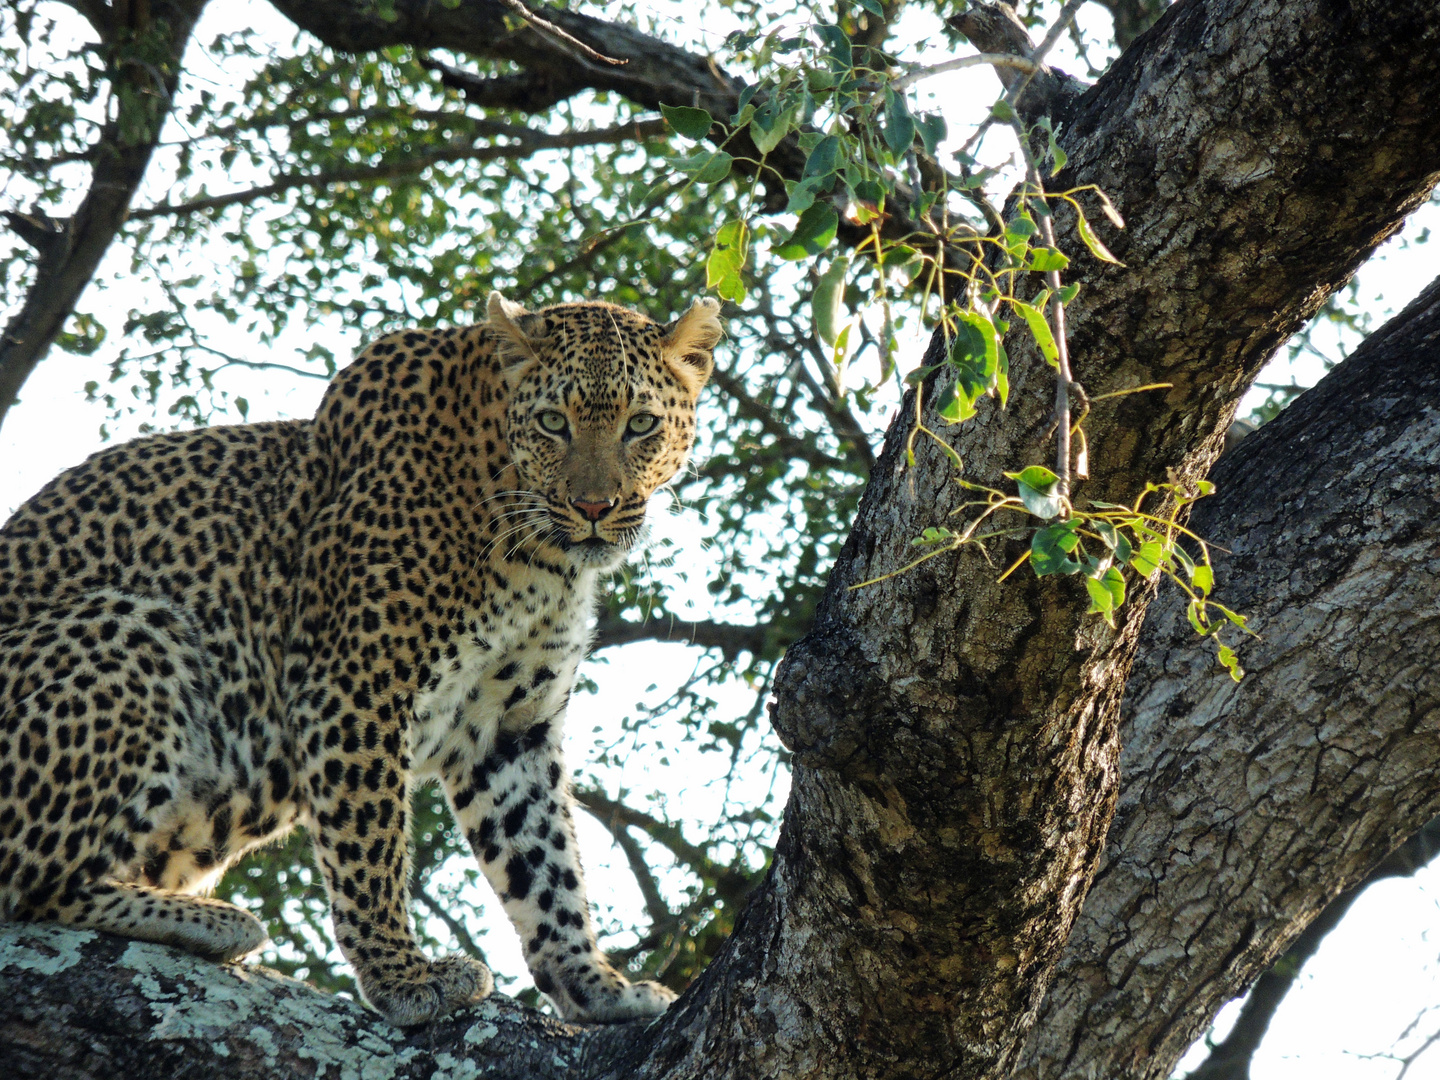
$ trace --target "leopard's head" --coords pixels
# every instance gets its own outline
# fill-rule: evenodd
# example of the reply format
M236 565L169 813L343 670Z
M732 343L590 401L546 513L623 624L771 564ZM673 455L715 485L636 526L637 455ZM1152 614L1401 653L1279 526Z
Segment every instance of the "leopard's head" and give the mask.
M666 326L607 302L562 304L531 313L492 292L488 306L488 322L497 334L507 393L505 434L522 489L546 516L547 538L580 567L603 569L616 566L641 538L648 499L683 467L694 440L696 401L713 368L713 350L723 332L716 300L696 299L687 312Z

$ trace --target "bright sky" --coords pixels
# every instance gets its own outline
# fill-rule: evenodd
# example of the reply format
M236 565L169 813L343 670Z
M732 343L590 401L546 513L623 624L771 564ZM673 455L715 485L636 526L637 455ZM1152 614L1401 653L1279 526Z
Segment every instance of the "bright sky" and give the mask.
M1285 1002L1251 1074L1257 1080L1391 1080L1400 1068L1393 1059L1368 1056L1413 1052L1440 1023L1440 1013L1422 1016L1412 1033L1406 1029L1428 1005L1440 1002L1440 869L1430 869L1412 879L1386 881L1368 892L1323 946ZM0 519L57 473L100 448L105 406L85 400L82 387L89 379L105 384L111 352L84 359L53 352L26 384L21 404L10 412L0 436ZM692 670L696 654L682 646L655 646L626 651L627 662L588 666L601 691L572 710L572 762L585 755L594 727L613 730L638 698L661 700ZM1440 270L1439 246L1416 241L1440 227L1440 207L1430 204L1358 274L1360 303L1376 327L1416 295ZM578 817L592 894L613 900L621 917L643 924L643 905L623 857L598 825L582 813ZM251 420L310 415L324 387L316 381L264 378L248 373L226 376L228 389L249 398ZM960 131L995 98L996 86L989 72L972 69L933 79L922 87L949 116L952 131ZM274 38L283 48L292 34L260 0L211 6L198 36L205 41L234 26L274 27ZM495 903L483 944L497 970L525 979L518 946ZM1281 358L1261 376L1261 382L1313 384L1324 372L1315 356L1288 363ZM86 295L86 309L114 311L117 324L131 303L123 287ZM712 811L702 803L720 797L713 786L687 790L687 815L702 820ZM349 356L358 337L338 326L318 331L339 357ZM1316 341L1335 360L1357 343L1326 330ZM1439 1050L1416 1062L1410 1077L1440 1077ZM712 762L670 762L677 777L712 774ZM653 8L660 23L674 26L683 6L658 0ZM1085 71L1062 39L1056 62L1075 73ZM118 439L132 437L143 416L110 426ZM737 688L729 705L736 714L750 707L750 697ZM1082 10L1082 20L1100 26L1105 16L1092 5ZM124 264L112 258L101 275L112 279ZM670 525L681 537L696 530L682 520ZM1220 1017L1221 1034L1233 1019L1234 1005ZM661 766L642 760L634 767L650 774ZM1197 1047L1184 1064L1196 1065L1205 1052ZM721 35L729 28L711 26L706 38ZM940 52L922 59L946 59Z

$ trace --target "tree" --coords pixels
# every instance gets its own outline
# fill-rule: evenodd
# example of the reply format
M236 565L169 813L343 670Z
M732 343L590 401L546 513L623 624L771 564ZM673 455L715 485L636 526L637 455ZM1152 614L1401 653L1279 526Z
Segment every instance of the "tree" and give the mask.
M930 427L954 377L942 330L893 424L807 635L791 645L775 681L774 724L793 756L794 781L773 863L719 954L668 1016L643 1030L573 1032L498 1002L408 1037L378 1028L355 1008L253 975L217 972L136 946L13 929L30 969L6 968L12 1007L50 1025L11 1043L31 1063L61 1044L118 1067L183 1075L218 1038L238 1067L284 1075L302 1056L343 1065L367 1053L400 1076L474 1058L517 1075L962 1076L1163 1075L1222 1003L1258 975L1317 912L1435 814L1434 685L1425 659L1433 632L1433 422L1440 288L1435 288L1220 467L1221 493L1196 511L1196 530L1235 553L1217 560L1264 639L1245 653L1251 673L1237 688L1163 593L1142 632L1143 596L1107 623L1087 617L1079 580L996 577L973 547L948 552L902 574L916 539L970 497L950 463L958 452L967 478L994 486L1047 441L1049 370L1035 345L1010 336L1010 408L977 397L977 418L939 438L912 439L917 416ZM1067 158L1054 190L1098 184L1126 216L1127 229L1105 236L1123 271L1067 243L1070 280L1085 286L1065 308L1075 376L1090 398L1088 498L1127 503L1153 478L1192 486L1209 470L1239 396L1267 355L1300 327L1434 186L1440 162L1425 73L1438 33L1428 4L1350 7L1217 0L1174 7L1086 92L1037 73ZM496 35L497 6L403 7L384 20L337 2L295 13L345 49L471 40L477 53L534 34ZM613 57L633 32L556 11L558 25ZM565 54L595 85L645 101L635 71L600 76ZM687 87L718 95L729 85L708 66ZM712 116L738 113L734 99L697 98ZM683 58L650 46L675 81ZM1134 711L1121 720L1120 699L1127 675ZM1164 391L1100 396L1163 381ZM1059 208L1060 236L1074 235L1073 219ZM847 452L841 423L830 456ZM75 1019L87 1038L63 1038Z

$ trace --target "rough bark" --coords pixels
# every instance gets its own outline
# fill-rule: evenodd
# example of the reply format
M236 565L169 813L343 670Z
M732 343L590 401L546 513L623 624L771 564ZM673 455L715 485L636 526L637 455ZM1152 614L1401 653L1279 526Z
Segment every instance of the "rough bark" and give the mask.
M1127 690L1122 793L1106 856L1027 1048L1020 1077L1164 1077L1225 1002L1243 991L1337 895L1360 882L1380 858L1440 811L1440 685L1433 660L1440 643L1440 292L1439 281L1278 419L1241 443L1215 470L1219 494L1198 507L1193 526L1234 554L1216 556L1227 597L1251 614L1263 640L1246 646L1247 679L1236 687L1198 644L1173 596L1155 603Z
M503 1066L502 1075L540 1079L591 1075L593 1036L496 995L468 1012L406 1034L354 1001L329 995L265 969L207 964L170 948L55 927L0 924L0 1064L10 1080L97 1080L121 1076L133 1080L193 1080L334 1077L374 1080L469 1080Z
M99 9L89 13L106 44L112 84L131 83L135 92L115 94L116 103L92 150L93 168L88 193L73 217L61 220L12 213L6 216L11 229L38 251L33 283L0 339L0 424L16 400L26 379L49 350L126 219L131 202L159 139L178 82L183 54L205 0L159 0L147 5L116 5L119 10Z
M747 907L726 950L667 1016L645 1027L575 1035L534 1033L579 1076L772 1077L1003 1077L1011 1070L1098 863L1119 785L1119 697L1142 623L1138 601L1114 632L1085 617L1077 583L995 578L980 558L951 556L864 590L849 585L902 566L914 537L965 499L942 452L920 439L915 467L904 468L907 412L894 425L811 635L793 646L777 684L776 726L795 754L795 784L772 874ZM1071 165L1054 187L1100 183L1131 221L1112 244L1130 268L1106 271L1072 249L1074 279L1087 283L1071 312L1077 375L1092 395L1161 380L1173 389L1104 401L1091 416L1092 472L1081 497L1128 500L1151 478L1204 476L1248 378L1430 191L1440 173L1440 117L1429 75L1440 34L1431 3L1206 2L1176 6L1079 103L1065 130ZM1304 908L1306 869L1295 869L1297 885L1270 898L1259 884L1222 913L1236 963L1186 968L1187 955L1156 954L1157 965L1178 964L1169 1018L1141 1016L1128 1047L1155 1046L1154 1061L1197 1024L1207 992L1229 997L1249 956L1266 957L1273 909ZM1343 876L1357 821L1405 819L1414 768L1397 764L1430 735L1376 730L1366 714L1355 730L1310 729L1320 766L1333 769L1372 732L1379 743L1332 780L1349 793L1326 859ZM998 484L1000 471L1045 456L1049 367L1016 346L1010 413L986 410L955 440L972 479ZM470 1057L448 1027L423 1035L453 1070L524 1076L487 1052ZM1258 756L1259 786L1301 782L1282 757ZM1184 841L1201 851L1216 822L1201 815ZM1423 686L1413 665L1400 667L1385 687ZM1413 661L1394 636L1374 662ZM1301 552L1283 553L1303 580L1316 538ZM1275 487L1269 475L1234 480L1266 495ZM1182 811L1156 786L1157 818ZM1147 816L1127 807L1117 838ZM1404 506L1415 485L1388 494ZM1258 596L1252 608L1281 625ZM1137 748L1159 735L1137 730ZM1066 970L1067 987L1089 977Z

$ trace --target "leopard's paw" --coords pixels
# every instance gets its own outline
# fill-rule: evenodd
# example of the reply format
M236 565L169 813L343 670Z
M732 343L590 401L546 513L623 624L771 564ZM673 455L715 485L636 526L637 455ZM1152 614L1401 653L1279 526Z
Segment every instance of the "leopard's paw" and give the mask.
M630 1020L651 1018L664 1013L677 996L673 991L657 982L647 980L634 983L623 983L619 986L594 993L582 1008L572 1009L568 1019L584 1022L616 1023Z
M391 1023L403 1027L428 1023L462 1006L482 999L492 992L494 985L492 974L486 965L467 956L456 954L428 963L420 977L400 980L361 979L361 987L366 1000Z

